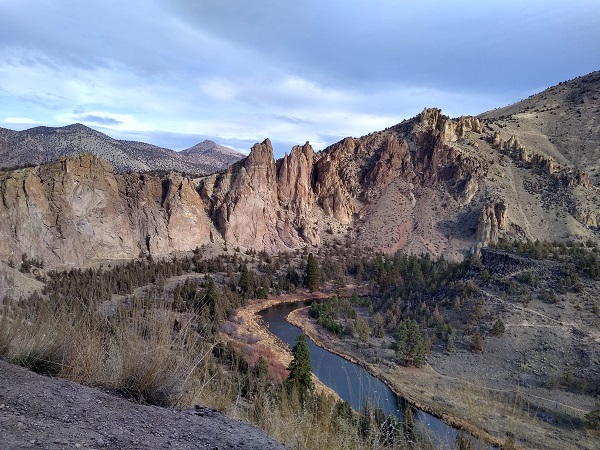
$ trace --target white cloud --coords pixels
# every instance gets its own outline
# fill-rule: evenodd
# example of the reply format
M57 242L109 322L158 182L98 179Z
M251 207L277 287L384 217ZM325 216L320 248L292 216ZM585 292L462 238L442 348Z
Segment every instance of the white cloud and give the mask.
M0 118L36 121L12 123L62 125L77 122L123 135L127 132L156 136L213 136L240 143L260 141L267 137L286 145L300 144L309 139L318 149L340 137L362 135L392 125L419 112L425 107L440 107L449 115L475 114L527 97L533 86L544 85L551 76L555 83L592 65L600 47L594 44L600 29L591 25L599 7L579 5L579 13L538 15L542 2L523 8L522 2L510 1L502 6L502 17L521 17L520 21L485 20L496 17L496 5L457 10L452 5L431 1L406 9L389 0L378 0L364 5L359 2L298 2L291 6L272 0L258 0L251 5L241 0L227 2L149 1L141 5L114 0L77 2L30 0L0 2ZM541 34L531 41L521 39L533 18ZM562 37L558 44L547 38L548 48L541 52L545 32ZM547 24L560 25L560 34ZM577 9L565 4L559 9Z
M37 120L25 117L6 117L1 121L7 124L40 124L43 122L37 121Z
M63 123L71 123L78 122L90 126L99 126L110 130L133 131L154 131L153 127L137 119L130 114L120 114L104 111L82 111L84 112L60 114L56 116L56 120Z

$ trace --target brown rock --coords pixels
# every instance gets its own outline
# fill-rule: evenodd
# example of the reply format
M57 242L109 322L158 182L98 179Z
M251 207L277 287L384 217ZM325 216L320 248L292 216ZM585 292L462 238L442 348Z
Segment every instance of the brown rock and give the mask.
M52 164L9 172L0 181L3 198L0 210L1 259L19 260L21 254L44 260L49 267L59 264L81 265L93 260L135 258L142 249L154 255L165 254L175 250L189 250L209 241L210 224L200 198L186 179L176 175L164 180L146 175L115 175L109 164L93 155L85 154L78 157L64 158Z
M248 157L230 167L221 177L216 177L213 188L204 191L212 191L213 213L216 226L227 242L235 245L269 251L276 251L285 246L278 233L277 224L278 199L276 169L271 142L267 139L263 143L254 145Z
M477 230L477 240L481 245L486 246L498 242L501 232L507 229L508 222L507 211L507 205L504 199L489 199L482 209Z

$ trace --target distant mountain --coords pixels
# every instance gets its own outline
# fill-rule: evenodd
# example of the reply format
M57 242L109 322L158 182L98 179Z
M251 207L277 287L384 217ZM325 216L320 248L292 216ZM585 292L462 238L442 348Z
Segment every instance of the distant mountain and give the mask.
M0 128L0 168L19 167L52 162L63 156L73 156L85 153L91 153L111 163L117 172L126 172L169 171L173 170L196 175L214 173L243 158L245 155L210 141L206 141L182 152L172 150L141 142L114 139L102 133L78 123L63 127L37 127L22 131L16 131Z
M181 155L189 160L215 167L221 170L225 169L232 164L240 160L244 155L234 150L216 143L211 140L206 140L180 152Z

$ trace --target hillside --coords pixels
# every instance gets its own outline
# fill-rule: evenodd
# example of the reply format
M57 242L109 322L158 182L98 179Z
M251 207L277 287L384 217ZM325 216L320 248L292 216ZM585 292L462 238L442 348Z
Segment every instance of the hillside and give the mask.
M244 156L236 151L224 146L217 144L210 140L206 140L180 152L179 153L183 158L192 162L201 163L214 168L218 170L223 170L232 164L240 160Z
M0 128L0 167L9 168L36 165L53 162L63 156L74 156L84 153L91 153L111 163L118 172L177 171L198 175L212 173L223 169L242 158L242 154L223 146L218 145L211 141L205 141L191 149L201 146L200 151L190 151L190 149L179 152L141 142L117 140L81 124L75 124L58 128L48 127L37 127L22 131L14 131Z
M586 171L594 185L598 186L600 181L600 161L599 157L600 139L600 72L595 72L567 82L561 83L518 103L481 114L479 118L501 125L503 135L516 134L524 147L530 146L556 160L556 163L573 169Z
M240 449L283 449L284 446L271 439L262 431L243 422L231 419L212 409L201 407L194 409L180 410L137 404L103 391L56 378L43 377L28 370L0 360L0 420L3 425L0 441L3 448L20 449L42 446L46 448L165 448L173 446L182 449L215 448Z

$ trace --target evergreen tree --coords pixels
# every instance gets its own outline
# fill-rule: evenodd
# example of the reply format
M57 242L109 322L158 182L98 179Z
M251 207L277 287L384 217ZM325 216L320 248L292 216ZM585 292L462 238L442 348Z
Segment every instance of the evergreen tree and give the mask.
M311 252L308 256L307 260L305 276L305 283L307 288L312 292L317 291L320 287L321 279L321 275L319 265L317 259Z
M471 345L471 349L473 352L480 353L483 351L483 338L479 330L476 330L476 331L472 338Z
M383 338L385 334L385 325L384 320L382 315L379 312L374 315L372 322L372 325L373 335L378 338Z
M312 392L314 388L314 384L312 378L312 368L310 362L310 352L306 338L306 336L302 334L296 338L296 343L292 350L293 358L287 369L291 372L285 382L285 386L289 389L298 389L301 396L301 398L308 392Z
M452 330L449 334L448 332L447 341L446 352L450 353L454 353L456 350L456 335Z
M354 323L355 330L361 342L368 342L370 335L370 329L367 321L363 319L358 315Z
M360 411L358 424L360 437L361 436L366 442L371 434L373 430L373 412L374 414L373 406L368 398L363 405Z
M255 280L253 272L249 270L246 264L242 264L240 268L240 277L238 285L243 299L247 300L254 297L255 285Z
M505 325L501 319L497 319L492 328L492 335L497 336L499 336L504 333L505 329Z
M424 362L424 349L422 335L418 323L411 319L406 320L402 320L399 326L395 344L396 351L398 358L404 358L405 366L414 365L419 368Z
M415 426L415 419L412 405L406 403L404 411L404 430L406 438L410 441L414 441L416 439Z

